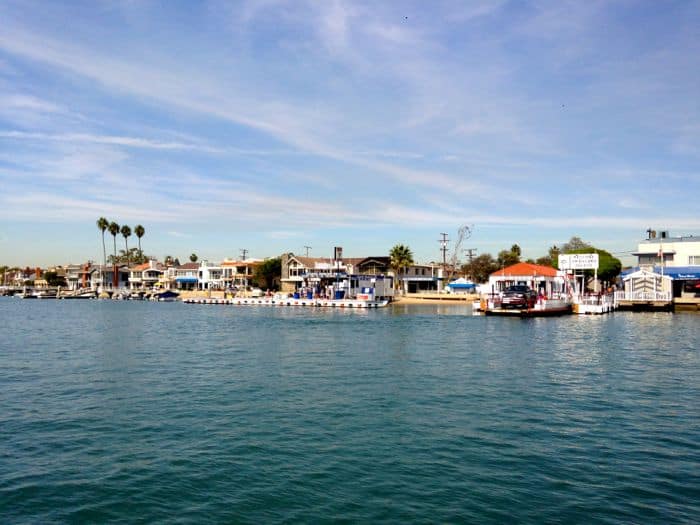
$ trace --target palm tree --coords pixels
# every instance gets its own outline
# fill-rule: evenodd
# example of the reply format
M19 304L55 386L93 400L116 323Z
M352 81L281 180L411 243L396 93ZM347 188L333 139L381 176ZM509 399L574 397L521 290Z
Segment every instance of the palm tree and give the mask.
M139 262L143 262L143 253L141 249L141 239L144 235L145 233L145 229L142 225L138 224L134 229L134 234L137 236L138 240L138 249L139 257L141 261Z
M190 261L194 263L195 262L197 262L198 258L198 256L194 253L193 252L190 256Z
M109 232L113 237L114 245L114 256L113 279L113 286L116 287L118 286L118 279L116 267L117 265L117 260L116 237L120 230L120 225L112 220L107 228Z
M125 250L127 258L127 266L131 265L130 264L130 261L128 245L128 237L131 236L132 232L131 228L127 225L123 225L125 226L122 226L120 231L122 236L124 237L125 243Z
M100 217L97 221L97 226L100 231L102 236L103 254L103 267L101 273L101 277L102 285L104 285L104 266L106 266L106 260L107 262L106 253L105 240L104 235L105 237L105 232L109 226L109 221L104 217Z
M389 251L390 259L390 266L395 271L397 278L395 282L395 285L398 290L399 284L398 275L402 269L405 271L407 267L414 263L413 255L409 247L401 244L397 244Z

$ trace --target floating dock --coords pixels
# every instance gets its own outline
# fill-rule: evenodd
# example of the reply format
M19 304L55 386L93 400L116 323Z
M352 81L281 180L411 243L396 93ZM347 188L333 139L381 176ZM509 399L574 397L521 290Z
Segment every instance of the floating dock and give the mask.
M388 300L383 300L339 299L335 300L291 298L273 298L265 297L263 298L231 298L227 299L207 298L191 298L183 299L183 303L192 304L216 305L257 306L284 306L313 307L363 309L380 308L388 305Z

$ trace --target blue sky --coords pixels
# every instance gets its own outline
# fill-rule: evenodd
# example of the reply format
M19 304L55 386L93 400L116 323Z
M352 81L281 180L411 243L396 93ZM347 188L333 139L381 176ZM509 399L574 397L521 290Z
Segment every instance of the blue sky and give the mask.
M144 252L157 256L198 254L211 260L238 256L244 247L250 257L274 256L286 251L329 257L337 244L350 256L383 255L396 243L408 244L420 262L440 259L439 233L455 238L460 225L471 225L474 233L463 247L493 254L518 242L526 257L537 257L575 235L617 254L633 251L647 228L700 236L700 3L693 1L518 1L390 2L271 0L192 2L138 1L40 2L5 0L0 9L0 264L43 265L101 259L101 242L95 222L101 214L121 224L145 225Z

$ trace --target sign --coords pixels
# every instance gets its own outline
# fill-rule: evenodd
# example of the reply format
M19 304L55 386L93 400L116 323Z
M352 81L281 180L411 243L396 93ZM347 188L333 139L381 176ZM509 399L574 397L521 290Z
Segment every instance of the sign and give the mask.
M587 270L585 269L597 270L599 265L599 255L596 253L587 253L585 254L559 254L558 259L558 265L560 270Z

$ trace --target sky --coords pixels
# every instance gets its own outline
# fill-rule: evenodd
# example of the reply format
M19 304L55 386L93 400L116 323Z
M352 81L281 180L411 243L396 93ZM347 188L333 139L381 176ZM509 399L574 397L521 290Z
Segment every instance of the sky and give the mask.
M241 257L265 258L288 252L331 258L334 246L343 246L345 256L386 255L394 244L409 245L417 262L441 260L440 235L447 232L451 250L460 227L469 226L471 234L461 247L495 255L517 242L525 257L536 258L575 235L622 258L626 264L648 227L676 235L700 234L700 1L565 1L315 1L293 0L201 1L102 0L54 2L4 0L0 5L0 264L26 266L74 263L102 259L102 240L95 221L102 215L118 223L145 226L142 248L147 255L186 258L193 252L210 261ZM107 234L108 254L114 240Z

